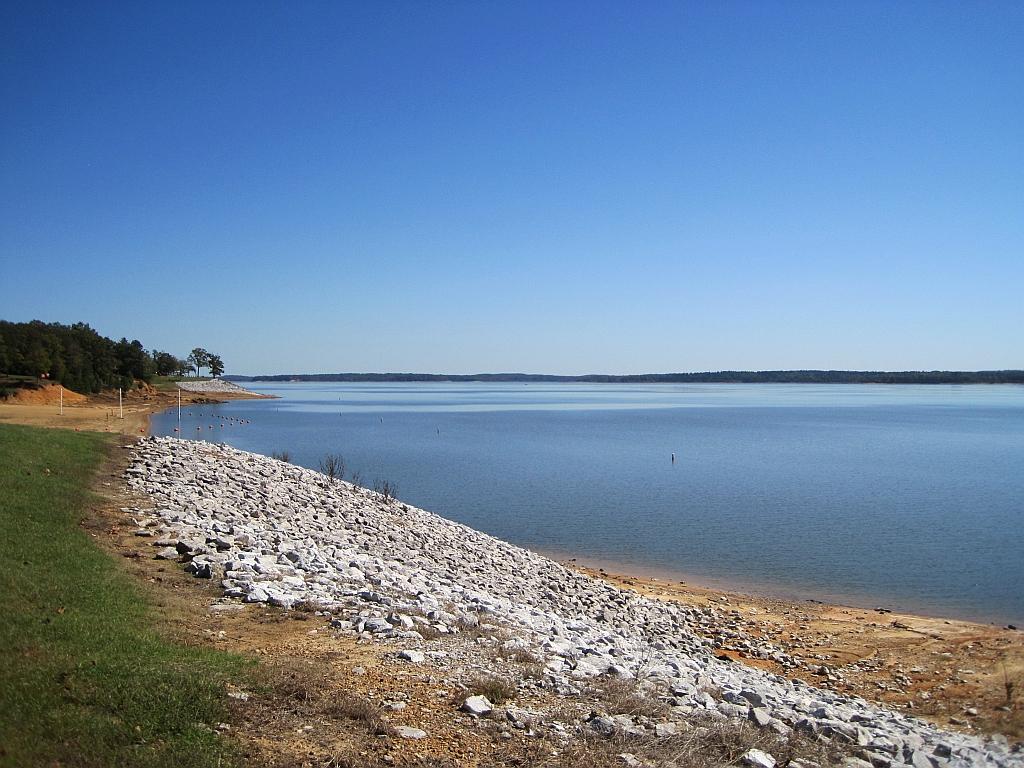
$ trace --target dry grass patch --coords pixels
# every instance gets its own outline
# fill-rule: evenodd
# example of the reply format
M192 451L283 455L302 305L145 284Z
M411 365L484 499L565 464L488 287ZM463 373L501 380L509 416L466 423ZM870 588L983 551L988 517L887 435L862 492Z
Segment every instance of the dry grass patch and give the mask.
M431 624L424 624L416 623L413 629L420 634L423 639L429 641L439 639L447 634L443 633Z
M263 682L273 695L290 703L288 715L299 715L305 718L323 718L353 721L359 724L371 735L392 735L393 731L384 719L381 709L371 701L358 695L333 689L330 683L328 670L323 665L316 665L304 660L287 658L268 663L262 668Z
M541 659L527 649L519 648L507 657L514 662L525 665L539 664L541 663Z
M786 738L739 721L722 721L706 718L694 721L679 735L659 738L652 736L624 736L603 737L596 734L586 734L568 743L547 739L539 739L524 743L518 753L513 753L481 763L482 768L509 766L536 768L622 768L624 762L620 755L631 754L643 764L657 768L716 768L735 764L741 755L751 748L760 749L773 755L782 766L797 758L812 760L824 766L839 762L842 756L828 753L823 747L796 736Z
M591 692L604 704L609 714L615 715L620 714L658 718L667 716L669 708L666 703L642 691L638 680L618 677L603 677L595 680L591 687Z
M344 693L325 701L322 707L322 712L328 716L339 720L343 719L357 722L366 729L367 733L378 736L394 734L394 730L383 718L383 714L380 708L368 699L349 693Z
M486 697L493 705L499 705L514 699L517 693L517 686L512 682L504 678L482 675L469 681L466 685L469 695L480 695Z
M292 618L298 618L305 619L309 617L306 614L314 614L323 609L315 602L308 600L302 600L295 603L292 607L291 612L295 614Z
M491 625L482 624L476 617L471 618L459 617L454 623L454 627L459 634L468 638L491 637L495 634L497 628Z

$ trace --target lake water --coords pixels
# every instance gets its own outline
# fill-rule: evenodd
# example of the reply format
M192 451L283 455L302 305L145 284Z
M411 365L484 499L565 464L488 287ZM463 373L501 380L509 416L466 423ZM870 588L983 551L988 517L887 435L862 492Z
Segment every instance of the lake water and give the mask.
M396 485L401 499L534 550L712 586L1024 625L1024 386L443 384L255 383L250 388L281 398L183 408L181 433L265 454L286 449L293 463L315 468L326 453L340 454L368 487L379 477ZM174 434L178 415L173 411L153 417L153 434Z

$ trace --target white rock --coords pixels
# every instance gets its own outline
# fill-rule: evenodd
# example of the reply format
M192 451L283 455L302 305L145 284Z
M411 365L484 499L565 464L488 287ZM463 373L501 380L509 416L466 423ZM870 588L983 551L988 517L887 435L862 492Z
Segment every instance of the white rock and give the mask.
M740 763L751 768L775 768L777 762L774 757L767 753L757 749L750 749L741 756Z
M397 726L393 729L398 737L406 739L422 739L428 736L426 732L418 728L406 726Z
M488 714L493 710L493 706L489 700L484 696L480 695L475 695L465 699L462 705L461 709L475 716L482 716Z

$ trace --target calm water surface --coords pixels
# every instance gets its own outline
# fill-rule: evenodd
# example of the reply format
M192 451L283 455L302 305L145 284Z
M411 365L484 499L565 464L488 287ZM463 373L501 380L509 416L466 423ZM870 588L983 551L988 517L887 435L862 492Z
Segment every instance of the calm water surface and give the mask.
M315 468L326 453L339 453L368 486L381 477L397 485L400 498L525 547L685 578L701 584L1024 625L1024 386L1007 386L434 384L256 384L252 388L281 398L182 409L182 433L265 454L287 449L294 463ZM154 418L153 434L174 434L178 416L174 410ZM221 417L250 420L238 425Z

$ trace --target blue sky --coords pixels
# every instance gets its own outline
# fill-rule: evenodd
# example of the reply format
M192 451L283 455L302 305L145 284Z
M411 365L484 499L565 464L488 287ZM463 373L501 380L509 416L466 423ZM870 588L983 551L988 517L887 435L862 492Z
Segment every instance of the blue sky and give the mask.
M104 334L183 354L198 344L221 354L230 373L359 371L616 373L765 368L962 369L1024 367L1024 55L1024 5L1015 2L701 3L6 3L0 13L0 319L88 322Z

